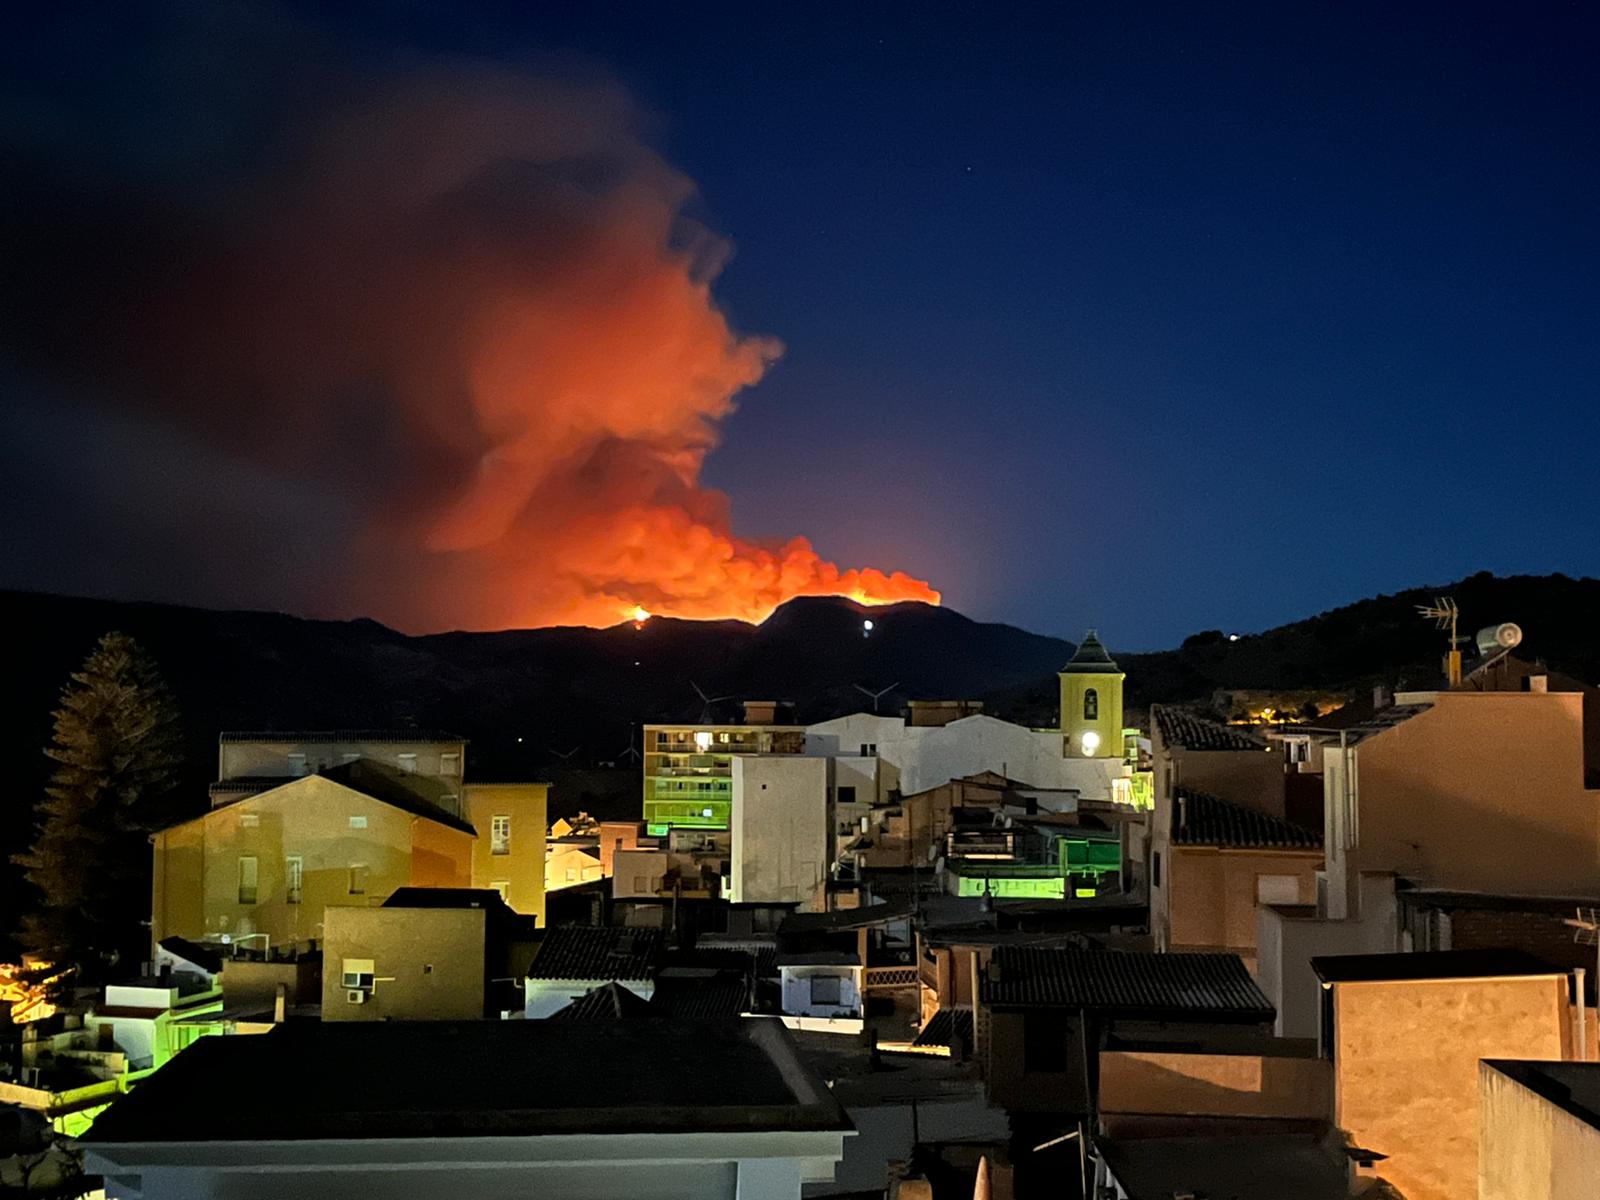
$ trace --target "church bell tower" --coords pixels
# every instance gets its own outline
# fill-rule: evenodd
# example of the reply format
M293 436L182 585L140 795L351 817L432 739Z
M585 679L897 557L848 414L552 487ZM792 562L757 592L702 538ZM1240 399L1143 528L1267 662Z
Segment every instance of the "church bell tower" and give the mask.
M1091 628L1086 634L1073 657L1059 673L1061 710L1060 721L1064 756L1076 758L1123 758L1123 684L1125 677Z

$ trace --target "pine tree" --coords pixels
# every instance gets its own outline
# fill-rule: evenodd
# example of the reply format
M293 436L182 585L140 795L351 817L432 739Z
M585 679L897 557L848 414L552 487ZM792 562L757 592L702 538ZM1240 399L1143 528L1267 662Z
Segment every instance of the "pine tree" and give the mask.
M14 858L43 896L39 909L24 919L19 939L29 949L59 964L77 966L85 978L96 979L121 959L139 955L144 948L140 923L149 910L151 855L146 834L170 821L183 753L179 713L150 656L129 636L113 631L104 635L64 691L54 718L54 741L45 753L57 763L37 810L37 835L31 850Z

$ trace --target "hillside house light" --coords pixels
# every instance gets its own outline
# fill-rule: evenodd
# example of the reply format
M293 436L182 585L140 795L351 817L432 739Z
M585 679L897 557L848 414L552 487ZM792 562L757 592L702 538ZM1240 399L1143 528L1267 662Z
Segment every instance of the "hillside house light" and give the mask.
M1092 756L1098 748L1101 740L1098 733L1092 730L1084 732L1081 736L1080 742L1084 756Z

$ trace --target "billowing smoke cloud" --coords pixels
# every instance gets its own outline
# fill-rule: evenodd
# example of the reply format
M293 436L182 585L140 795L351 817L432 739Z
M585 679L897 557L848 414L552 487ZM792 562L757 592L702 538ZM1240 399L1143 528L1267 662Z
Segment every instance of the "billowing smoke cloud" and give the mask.
M649 147L636 106L615 85L566 69L515 70L458 60L355 70L304 29L268 20L269 38L236 24L150 58L164 70L183 57L178 76L118 76L84 96L14 95L6 107L5 229L0 244L9 279L3 343L15 391L29 395L39 426L25 471L65 492L88 470L99 503L80 502L107 542L148 539L148 525L181 519L183 537L140 552L155 575L181 570L195 599L268 602L308 611L370 614L410 629L617 622L637 606L662 615L759 618L795 594L847 594L863 600L939 599L926 584L895 571L843 569L823 560L804 538L766 547L733 536L726 498L698 482L721 422L782 351L776 340L733 332L710 293L727 248L684 216L694 187ZM95 560L94 534L70 552ZM114 105L147 115L131 126Z

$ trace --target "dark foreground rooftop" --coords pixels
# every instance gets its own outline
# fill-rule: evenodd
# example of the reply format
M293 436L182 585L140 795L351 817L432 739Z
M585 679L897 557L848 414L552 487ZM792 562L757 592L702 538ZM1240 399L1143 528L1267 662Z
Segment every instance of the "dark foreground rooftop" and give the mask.
M1377 954L1321 956L1312 959L1311 966L1324 984L1351 982L1435 980L1527 976L1560 973L1559 969L1528 953L1512 949L1480 949Z
M1252 1136L1125 1139L1095 1139L1107 1166L1131 1200L1171 1200L1176 1196L1213 1197L1241 1200L1342 1200L1349 1195L1346 1165L1331 1156L1317 1138L1289 1135L1256 1135Z
M1237 955L1206 953L1148 953L1113 951L1085 951L1054 947L998 945L980 985L983 1002L999 1008L1067 1008L1137 1018L1189 1021L1268 1022L1276 1013Z
M577 1134L843 1130L851 1128L842 1108L801 1061L780 1022L756 1019L693 1023L640 1019L595 1023L528 1021L332 1023L288 1025L266 1035L202 1038L98 1119L84 1140L99 1144Z

